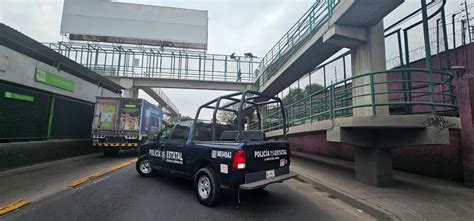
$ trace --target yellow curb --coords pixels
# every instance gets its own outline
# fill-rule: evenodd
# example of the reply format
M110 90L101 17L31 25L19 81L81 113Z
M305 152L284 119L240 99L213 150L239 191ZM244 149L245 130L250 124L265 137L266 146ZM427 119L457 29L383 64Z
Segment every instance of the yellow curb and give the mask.
M68 187L76 187L82 184L91 180L102 176L106 174L106 172L99 172L97 173L96 173L87 177L82 178L74 181L68 184Z
M97 172L97 173L91 175L74 181L68 184L68 187L76 187L82 184L94 179L105 175L110 173L111 172L118 170L130 165L135 162L137 161L137 159L133 159L135 160L128 161L115 166L106 171Z
M131 163L132 165L132 161L128 161L128 162L123 163L115 166L111 168L110 168L109 172L121 169L125 167L130 165Z
M26 205L30 204L30 202L26 199L22 199L18 201L7 205L0 208L0 215L3 215L15 210L16 210Z

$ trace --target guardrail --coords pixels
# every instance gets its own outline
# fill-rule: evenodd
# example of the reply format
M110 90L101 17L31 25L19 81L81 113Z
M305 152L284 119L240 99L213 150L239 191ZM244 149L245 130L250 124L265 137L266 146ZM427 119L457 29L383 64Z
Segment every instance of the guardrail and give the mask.
M157 88L152 88L153 91L166 103L168 107L164 107L167 108L167 109L169 108L173 109L170 111L174 111L175 113L179 113L179 109L177 107L171 100L161 89Z
M390 115L436 114L439 115L454 115L457 109L455 102L454 87L452 83L453 77L449 72L423 69L410 68L412 69L396 69L385 71L369 73L352 77L332 84L291 104L287 105L286 109L288 114L288 127L311 123L324 120L347 117L352 117L355 109L368 109L372 111L373 115L377 115L377 107L388 107ZM283 128L283 124L282 120L275 111L268 109L263 111L262 116L262 126L265 131L271 131ZM380 80L380 77L385 78L381 75L386 75L386 80ZM410 75L410 80L405 80L407 75ZM248 125L251 129L256 125Z
M258 58L252 57L230 55L210 54L204 53L200 51L166 49L155 47L133 46L90 43L66 42L58 42L56 43L45 43L45 45L74 61L104 76L112 76L142 78L158 78L192 80L219 81L253 83L255 79L255 70L260 61Z
M255 82L255 85L258 89L265 85L270 78L285 64L298 49L312 37L321 26L325 22L331 17L334 9L341 0L320 0L315 3L290 29L262 59L257 69L257 78Z

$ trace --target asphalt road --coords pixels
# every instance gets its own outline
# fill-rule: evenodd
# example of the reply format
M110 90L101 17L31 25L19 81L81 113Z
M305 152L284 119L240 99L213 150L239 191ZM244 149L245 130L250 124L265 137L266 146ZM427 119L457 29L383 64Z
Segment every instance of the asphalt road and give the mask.
M69 189L50 196L0 218L7 220L159 220L286 220L290 219L303 220L372 220L370 216L317 189L306 183L296 180L290 180L282 184L269 185L263 192L241 192L241 205L237 201L237 193L233 191L228 191L223 195L222 200L217 206L210 208L200 205L194 195L192 182L187 180L172 177L168 175L160 175L156 177L146 178L141 177L137 174L133 165L88 183L75 189Z

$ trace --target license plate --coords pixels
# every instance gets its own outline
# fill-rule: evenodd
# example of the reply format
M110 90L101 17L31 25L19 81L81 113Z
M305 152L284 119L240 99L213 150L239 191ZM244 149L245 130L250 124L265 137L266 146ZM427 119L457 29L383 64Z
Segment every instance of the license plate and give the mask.
M268 170L270 171L266 171L266 179L274 178L275 176L275 170Z

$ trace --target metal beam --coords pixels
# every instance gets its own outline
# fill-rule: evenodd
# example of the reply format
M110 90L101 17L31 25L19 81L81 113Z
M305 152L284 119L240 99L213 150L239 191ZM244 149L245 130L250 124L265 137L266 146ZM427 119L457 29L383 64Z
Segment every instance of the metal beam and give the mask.
M120 79L130 79L134 81L133 86L141 88L147 87L158 88L167 88L190 89L211 90L234 91L242 91L246 90L251 89L253 85L252 83L238 82L229 82L211 81L197 80L175 79L163 79L141 78L128 78L113 76L106 77L114 82L120 82Z

